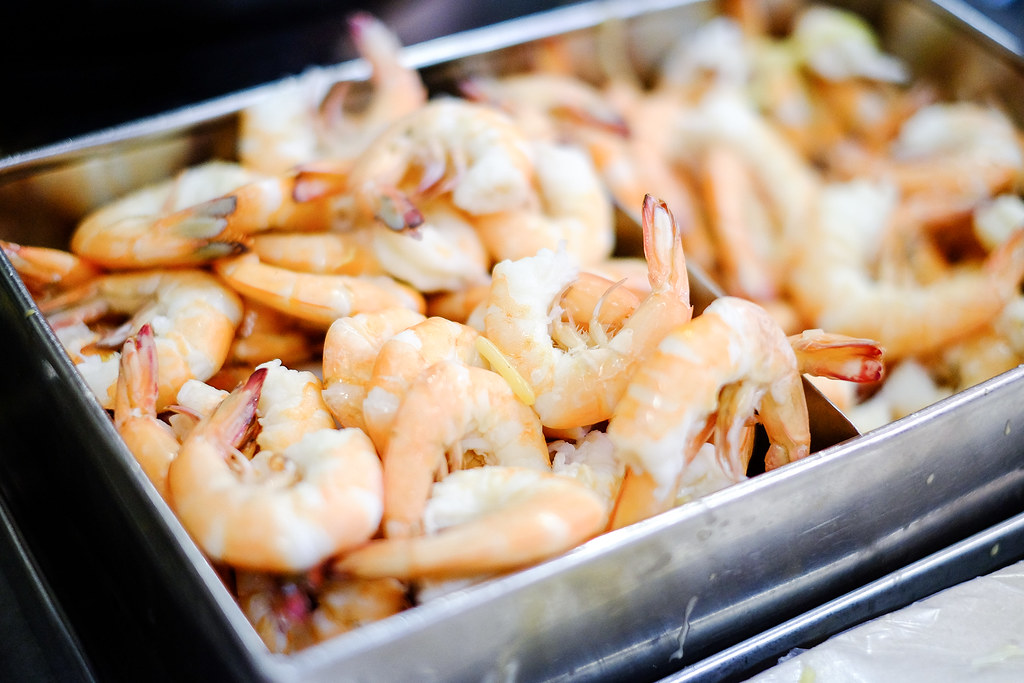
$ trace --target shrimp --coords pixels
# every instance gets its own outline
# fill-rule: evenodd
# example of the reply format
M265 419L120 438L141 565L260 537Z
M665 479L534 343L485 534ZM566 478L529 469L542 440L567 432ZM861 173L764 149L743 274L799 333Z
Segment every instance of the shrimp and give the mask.
M372 376L375 361L382 345L395 334L424 320L424 314L400 307L339 318L328 329L324 342L322 375L323 379L323 397L331 412L340 424L346 427L364 428L363 406Z
M296 230L326 230L345 215L347 176L327 164L300 169L278 176L263 176L230 162L209 162L186 169L174 178L145 187L99 208L81 221L72 235L70 250L105 267L122 269L201 264L246 250L249 235L277 228Z
M591 330L591 337L570 348L562 348L553 342L550 310L567 286L577 279L576 270L566 255L544 250L533 257L496 264L484 319L485 336L498 348L531 388L535 398L534 407L545 427L570 428L593 424L609 418L635 367L670 329L690 319L689 287L679 230L667 206L648 195L644 204L644 237L652 291L633 312L615 335L607 339Z
M419 292L386 276L354 276L302 273L262 263L255 254L250 253L228 259L221 259L214 263L214 270L226 283L240 294L272 308L309 323L327 328L337 319L358 313L399 306L419 311L425 310L425 302Z
M531 256L543 248L552 249L564 248L579 264L588 265L601 262L611 255L615 240L613 207L590 157L580 147L539 142L532 144L532 168L536 187L530 201L519 207L476 216L474 222L482 241L495 260L516 259Z
M120 370L117 381L113 413L114 425L122 439L162 498L169 502L167 474L171 461L176 457L180 444L171 426L158 418L156 406L159 389L157 378L157 352L151 325L147 323L140 328L137 334L125 341L120 359Z
M45 298L51 293L69 289L93 279L104 271L87 260L61 249L23 245L0 239L0 248L7 257L36 300Z
M831 184L823 189L812 229L808 231L789 278L789 288L798 311L815 326L835 333L873 339L883 346L890 360L934 351L987 325L1016 293L1024 276L1024 230L1017 229L1005 242L987 256L980 268L964 265L950 268L942 278L926 284L890 282L872 277L870 269L872 239L885 224L893 210L895 199L891 185L861 181Z
M385 272L374 253L373 240L373 231L366 229L355 229L342 232L309 232L279 231L253 235L251 242L251 249L263 263L301 272L324 274L357 275L379 275Z
M239 165L227 162L214 161L186 169L171 179L153 183L105 204L86 215L78 225L71 237L71 252L108 268L132 268L193 263L236 252L240 249L239 239L223 235L223 227L216 217L195 215L194 220L180 221L166 227L160 219L176 215L175 211L206 202L253 181L256 176Z
M334 428L335 422L322 397L322 386L320 380L312 372L295 370L283 366L279 359L258 366L266 371L256 409L256 420L260 428L255 438L256 444L262 452L282 453L309 433Z
M348 22L349 33L359 54L371 67L369 101L358 112L345 107L354 84L345 82L330 87L322 71L310 71L297 78L285 80L265 99L243 110L240 123L239 154L243 164L264 172L275 174L322 157L349 163L389 123L426 103L426 91L418 72L403 65L400 58L402 46L395 35L375 17L363 11L350 15Z
M262 367L220 404L214 413L194 427L169 467L168 478L173 505L184 527L212 560L240 568L276 572L299 572L308 570L332 556L366 542L376 531L380 523L382 494L380 462L370 440L358 429L318 429L305 433L300 440L278 453L259 451L251 461L238 453L252 430L263 383L269 371Z
M138 332L142 325L151 323L157 355L159 393L156 409L161 410L170 404L184 382L190 379L206 380L219 370L227 357L235 331L241 320L242 304L238 296L210 274L196 270L154 270L101 275L45 303L41 310L55 329L113 314L131 316L130 321L117 332L118 341ZM112 353L105 357L86 355L75 365L104 408L112 409L120 353Z
M802 242L806 226L812 216L820 186L820 180L807 161L765 120L743 98L735 88L718 88L708 92L696 106L685 109L676 117L671 130L667 153L674 159L693 164L710 145L720 145L734 151L750 171L752 177L765 196L776 226L775 252L767 257L774 268L784 272L792 250Z
M490 258L475 227L467 215L442 201L429 200L418 205L424 221L412 232L397 232L380 225L374 225L371 230L373 254L386 272L396 279L409 284L425 294L444 291L459 290L485 281L489 275Z
M245 301L242 318L231 345L226 365L242 365L253 367L259 364L276 359L287 365L307 360L313 357L318 349L311 334L296 325L294 319L283 313L253 301Z
M389 537L416 535L421 532L423 511L436 478L444 478L449 472L469 467L474 458L487 464L511 465L550 471L547 448L538 416L518 399L504 379L495 372L444 359L419 374L408 389L394 417L383 458L384 480L384 534Z
M615 456L614 447L606 433L598 429L590 429L581 438L571 439L559 439L549 442L553 471L558 474L571 477L585 484L599 495L610 513L618 494L625 472L625 464Z
M529 468L486 466L453 473L435 485L427 508L428 532L422 536L389 538L372 542L340 558L334 565L338 571L365 578L390 577L409 579L429 577L450 578L503 572L541 562L572 549L600 532L607 512L599 496L584 485L568 477Z
M527 139L508 117L490 107L452 98L433 100L390 126L356 159L350 175L351 188L358 198L365 214L376 217L392 229L403 230L417 227L424 220L415 203L426 194L446 195L453 206L472 215L478 215L521 208L531 200L533 172Z
M447 359L483 368L484 363L476 349L477 331L467 326L440 317L431 317L394 335L382 345L374 363L372 375L363 407L365 429L381 453L385 451L386 442L400 404L411 384L419 374L435 363Z
M270 651L277 653L293 653L337 635L395 614L409 607L406 586L395 578L359 579L333 575L321 576L319 571L296 577L284 577L263 572L237 571L235 575L235 591L244 612Z
M718 457L736 481L744 476L749 423L756 409L772 445L764 460L768 470L808 455L810 446L809 420L804 392L793 349L784 333L765 310L750 301L724 296L711 303L703 314L671 331L647 360L641 363L608 424L607 433L628 468L611 523L615 529L671 508L683 471L714 430Z
M534 72L511 75L501 78L476 77L465 80L460 84L461 93L471 101L486 102L506 112L513 117L531 139L557 140L572 139L579 127L591 128L624 137L629 134L628 124L600 90L570 74Z

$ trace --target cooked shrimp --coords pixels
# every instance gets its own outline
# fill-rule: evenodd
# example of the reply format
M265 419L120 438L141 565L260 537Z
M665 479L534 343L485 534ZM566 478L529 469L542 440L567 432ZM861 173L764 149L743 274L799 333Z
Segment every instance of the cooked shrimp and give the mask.
M476 229L467 215L442 201L428 200L418 204L424 221L413 232L401 231L397 232L377 224L370 230L375 258L384 270L393 277L414 287L424 293L458 290L486 281L489 273L490 258Z
M531 256L542 248L553 249L564 248L578 263L585 266L603 261L611 255L615 240L612 205L590 158L577 146L535 142L531 147L532 167L536 188L530 201L519 207L476 216L474 222L481 238L494 260L517 259Z
M245 301L242 318L231 345L227 361L228 365L236 364L245 365L253 368L262 363L276 359L287 365L293 364L311 359L317 352L317 345L308 331L299 327L293 318L281 312L253 301Z
M218 260L214 265L215 270L225 282L242 295L301 320L326 328L339 318L359 313L399 306L419 311L425 310L425 302L419 292L386 276L353 276L304 273L268 265L261 262L256 255L250 253L228 259Z
M385 272L374 253L373 244L373 231L366 229L356 229L342 232L309 232L279 231L253 235L251 243L252 249L263 263L296 271L321 274L356 275L379 275Z
M724 467L736 480L745 477L747 432L756 409L772 445L764 460L768 470L808 455L810 438L806 401L795 355L784 333L764 310L750 301L725 296L712 302L702 315L670 332L647 361L641 363L609 422L608 434L628 469L611 525L616 529L670 508L684 470L714 429L716 448Z
M219 370L227 357L234 333L242 317L242 304L237 296L210 274L195 270L157 270L102 275L46 303L43 312L52 326L58 329L77 322L95 320L107 315L131 316L129 323L108 344L136 333L147 322L153 327L157 356L159 395L156 409L161 410L172 402L180 387L189 379L206 380ZM119 353L104 358L87 355L76 366L104 408L113 408Z
M476 349L477 331L465 325L437 317L430 317L396 334L383 343L376 358L363 407L365 430L374 442L380 452L384 451L399 405L416 377L436 362L450 360L483 368L484 363Z
M333 415L342 426L364 428L363 405L373 373L373 367L381 347L391 336L425 319L421 313L400 307L368 313L363 313L338 319L328 329L324 343L322 375L323 379L323 397Z
M755 183L746 164L733 149L720 145L712 145L705 153L703 159L705 205L710 216L709 224L716 240L718 269L722 276L721 282L727 293L761 302L773 301L778 297L783 278L775 269L769 213L757 193Z
M599 533L606 516L606 509L599 496L584 485L568 477L534 469L515 467L485 466L453 473L435 485L427 509L427 534L419 536L391 538L375 541L342 557L334 566L341 572L369 578L380 577L412 578L471 576L506 571L537 563L566 552Z
M594 329L570 349L554 344L551 311L565 288L577 279L577 270L565 254L544 250L533 257L499 263L494 267L491 293L485 315L485 333L532 389L535 399L534 407L546 427L569 428L593 424L609 418L634 369L669 330L690 318L689 287L679 231L667 206L648 196L643 207L645 247L652 290L612 337L606 338Z
M406 585L395 579L362 579L332 575L319 577L312 573L298 577L283 577L263 572L237 571L235 577L235 590L243 611L272 653L291 653L372 622L377 621L409 607Z
M710 145L720 145L731 149L743 160L766 199L775 221L775 251L768 260L776 269L784 270L791 250L801 243L808 222L812 216L820 183L818 176L807 161L734 89L716 89L706 94L697 105L682 112L675 120L669 144L671 157L693 164Z
M38 299L46 296L50 293L75 287L99 275L102 271L99 267L84 259L61 249L21 245L10 241L0 240L0 247L34 297Z
M585 484L599 495L610 513L617 497L625 472L625 464L615 456L614 446L605 432L598 429L591 429L577 439L560 439L549 442L553 471L558 474L571 477Z
M470 320L474 317L474 313L484 305L489 294L491 283L489 273L486 278L479 283L455 290L436 293L427 297L427 315L446 318L455 322L470 324ZM470 325L477 329L481 328L477 325Z
M331 84L326 73L319 70L310 70L300 76L282 81L264 99L242 110L240 116L239 155L243 164L261 172L277 174L304 163L323 158L349 163L389 123L421 106L426 100L426 91L416 70L405 67L401 61L401 46L396 36L380 21L366 12L357 12L348 19L349 32L358 52L371 66L369 100L358 112L346 104L355 85L347 82Z
M255 371L247 383L231 394L210 417L200 422L185 440L168 473L173 505L184 527L212 560L240 568L280 572L304 572L334 555L366 541L377 530L380 522L382 496L380 462L369 439L357 429L320 429L306 433L301 440L278 453L259 451L251 461L238 453L252 431L261 389L267 374L266 368Z
M1019 230L987 256L982 267L951 266L944 277L927 284L891 282L877 279L871 273L872 244L891 214L895 200L891 186L863 181L830 184L823 189L816 217L795 260L789 286L794 302L804 317L815 326L834 333L875 339L893 360L909 355L927 353L968 335L989 323L1016 293L1024 276L1024 231Z
M223 223L215 213L223 212L223 207L205 203L255 180L253 173L234 163L214 161L186 169L172 179L155 183L129 193L118 199L107 203L85 216L76 228L71 239L71 252L108 268L132 268L195 263L238 251L241 245L237 236L224 234ZM185 220L174 212L202 204L203 210L194 212L191 220ZM169 216L176 217L169 226L161 220Z
M260 451L271 453L282 453L309 433L334 428L335 422L322 397L322 386L318 377L311 372L286 368L280 361L276 360L258 366L266 370L256 409L256 418L260 428L255 438Z
M517 209L528 203L532 195L532 167L526 138L508 117L489 107L451 98L434 100L393 124L378 136L355 162L350 179L352 189L360 199L366 214L377 217L389 227L398 230L417 227L423 219L415 203L425 195L450 195L452 205L472 215Z
M157 352L151 325L147 323L141 327L135 336L131 337L125 342L120 359L120 371L117 380L113 414L114 425L124 442L162 498L169 500L167 474L170 463L177 455L180 444L170 425L158 418L156 406L159 391L157 365Z
M460 84L462 94L473 101L489 103L511 115L531 139L542 139L551 141L574 140L576 131L581 127L592 128L624 137L629 133L626 121L599 89L573 75L562 73L529 72L497 78L476 77L465 80Z
M506 465L550 470L547 448L538 416L519 400L504 379L495 372L453 361L440 361L418 375L407 391L395 415L384 455L384 534L390 537L413 535L422 532L422 514L435 479L443 479L449 472L469 467L475 458L487 464Z

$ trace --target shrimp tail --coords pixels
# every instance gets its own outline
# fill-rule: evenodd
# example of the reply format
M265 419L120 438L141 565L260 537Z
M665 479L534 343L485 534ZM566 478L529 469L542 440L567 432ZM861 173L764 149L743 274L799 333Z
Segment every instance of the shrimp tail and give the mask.
M675 291L681 301L689 303L690 299L689 285L682 239L682 230L665 201L656 198L647 193L644 199L642 210L643 236L644 253L648 264L650 285L654 291L662 291L667 288Z
M115 396L114 410L116 419L138 414L148 415L156 413L156 404L159 391L157 373L157 356L154 336L152 326L148 323L143 325L133 337L129 337L124 343L120 360L121 370Z
M876 341L872 340L825 332L819 329L805 331L800 334L790 336L789 341L796 355L798 366L803 374L862 383L875 382L881 380L884 374L883 348Z
M255 420L257 406L268 371L266 367L260 367L253 372L246 381L232 392L224 401L218 409L208 420L206 430L216 440L237 447L245 441L250 433Z

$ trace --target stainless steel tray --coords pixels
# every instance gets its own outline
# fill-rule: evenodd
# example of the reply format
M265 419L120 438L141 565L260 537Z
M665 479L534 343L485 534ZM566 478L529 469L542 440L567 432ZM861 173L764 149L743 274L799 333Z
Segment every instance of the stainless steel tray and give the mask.
M1024 398L1024 369L1017 369L891 425L852 439L847 425L815 424L816 455L631 527L607 534L552 562L440 599L292 656L269 655L215 572L147 482L33 305L11 265L0 256L0 351L10 368L0 375L0 425L11 440L3 447L0 470L13 512L101 678L161 677L230 680L656 680L996 523L1024 507L1024 447L1017 435L1024 419L1015 408ZM99 202L198 160L233 155L237 111L269 93L260 87L0 161L0 237L35 244L64 245L76 218ZM651 67L670 42L716 12L712 3L645 0L586 2L408 48L407 56L437 91L470 72L515 69L535 42L552 35L566 36L585 59L602 21L618 19L631 31L641 69ZM956 18L957 3L848 3L880 26L889 48L926 70L950 74L946 84L966 95L980 87L1003 97L1019 120L1023 118L1022 71L1011 50ZM366 70L356 61L329 70L338 79L362 79ZM958 48L949 59L925 49L935 39Z

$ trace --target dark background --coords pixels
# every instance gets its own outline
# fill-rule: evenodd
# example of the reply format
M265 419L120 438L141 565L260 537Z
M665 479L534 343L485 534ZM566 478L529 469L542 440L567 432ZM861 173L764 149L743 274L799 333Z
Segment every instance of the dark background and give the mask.
M382 18L406 45L568 3L555 0L503 0L499 2L458 2L454 0L405 0L362 4L327 0L87 0L57 4L31 0L4 3L0 11L0 157L27 150L296 74L311 65L330 65L356 56L346 30L346 17L358 8Z

